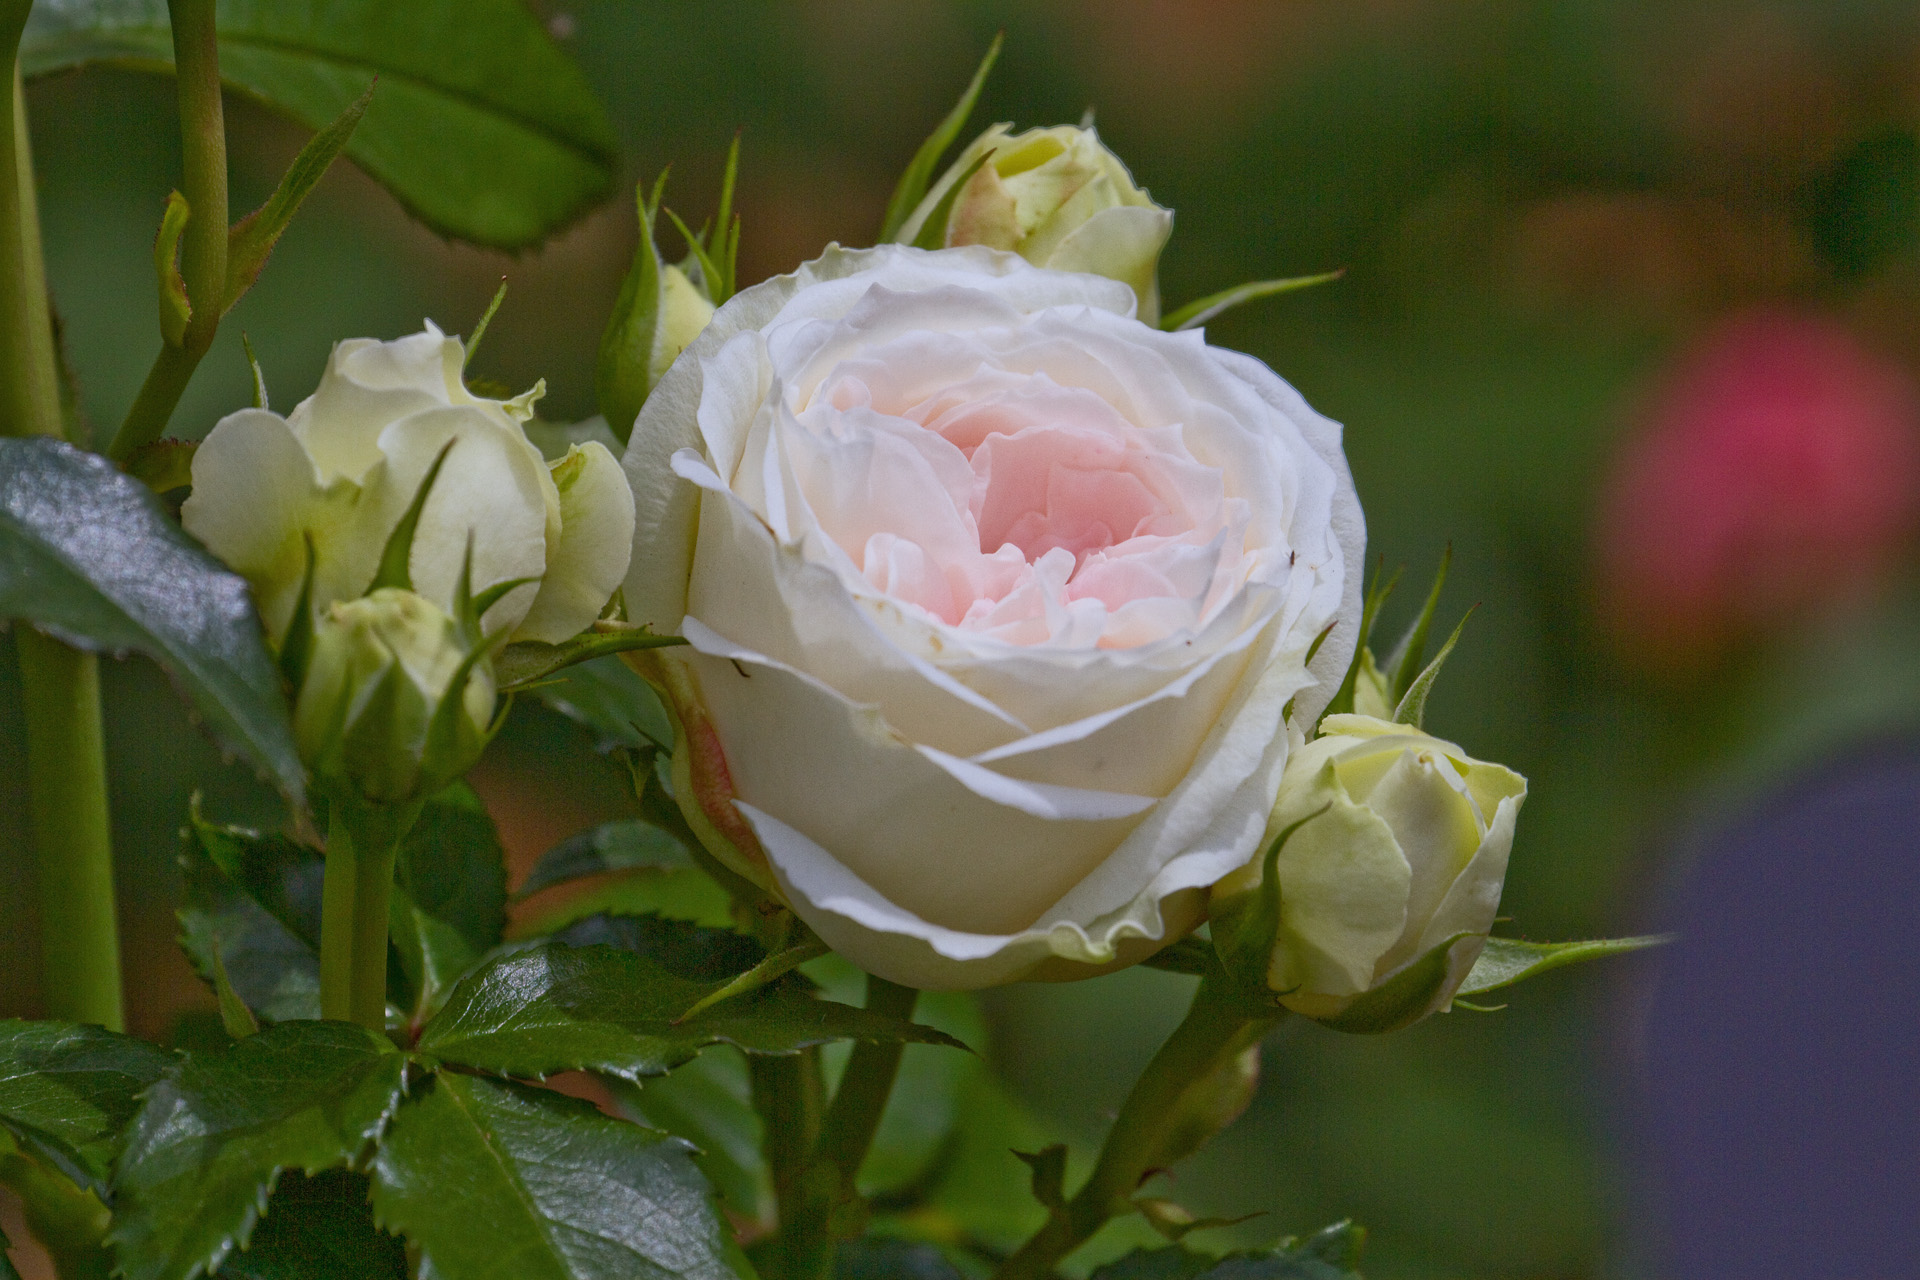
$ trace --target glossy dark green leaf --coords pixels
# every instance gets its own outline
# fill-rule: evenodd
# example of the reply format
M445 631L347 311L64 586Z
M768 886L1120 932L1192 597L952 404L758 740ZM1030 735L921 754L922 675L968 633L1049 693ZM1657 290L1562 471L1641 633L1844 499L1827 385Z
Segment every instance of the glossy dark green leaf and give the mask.
M690 965L668 944L643 951L550 943L500 956L461 981L419 1039L419 1050L451 1062L509 1075L538 1077L571 1069L595 1070L633 1080L670 1071L710 1044L727 1043L751 1052L781 1054L836 1040L853 1039L958 1044L936 1030L813 997L803 980L788 978L679 1021L688 1009L751 965L716 980L697 954ZM672 921L643 918L659 939L686 937L699 949L699 935L717 933Z
M427 224L443 234L498 248L526 248L578 216L609 192L617 165L617 142L595 95L577 66L556 46L536 17L517 0L338 0L322 5L269 0L220 0L217 13L222 78L230 87L278 108L315 131L333 121L378 77L373 103L347 146L347 154ZM97 61L155 72L170 70L172 53L165 0L40 0L30 14L21 60L28 76Z
M646 821L627 819L607 823L562 841L541 857L517 891L517 896L524 898L550 886L586 876L633 869L676 870L693 868L691 856L675 836Z
M1672 940L1672 935L1651 935L1625 938L1547 943L1539 943L1516 939L1489 938L1457 994L1461 996L1471 996L1501 988L1559 967L1662 945Z
M615 655L568 667L537 689L537 695L549 706L593 731L598 749L604 751L619 746L639 748L649 746L671 752L674 733L665 709L651 686Z
M402 1096L405 1059L382 1037L349 1023L291 1022L269 1028L218 1053L189 1056L174 1072L151 1088L129 1132L115 1174L116 1218L109 1238L124 1280L182 1280L218 1266L232 1249L247 1242L280 1172L291 1169L312 1173L361 1161L386 1126Z
M578 944L575 931L582 928L595 935L592 941L611 941L597 935L606 925L594 922L594 917L638 917L654 915L723 930L733 928L733 902L724 888L698 867L658 870L643 868L615 874L581 891L557 896L561 900L532 907L517 918L510 933L517 939L531 940L551 935Z
M837 1248L834 1261L835 1280L963 1280L963 1275L935 1246L894 1239L866 1239L842 1242Z
M1345 1221L1329 1227L1304 1240L1289 1240L1276 1249L1239 1251L1219 1258L1178 1246L1152 1250L1138 1249L1113 1263L1096 1269L1088 1280L1358 1280L1357 1264L1366 1233Z
M366 1175L345 1170L332 1170L309 1177L293 1173L282 1176L246 1248L232 1252L216 1274L220 1280L406 1280L408 1273L403 1242L375 1227Z
M145 1042L90 1026L68 1023L0 1020L0 1124L27 1153L43 1159L78 1184L106 1196L111 1163L118 1149L121 1131L138 1110L138 1095L162 1076L174 1061L173 1054Z
M773 1189L762 1151L763 1128L751 1101L751 1083L745 1056L728 1046L713 1046L669 1074L633 1083L610 1077L606 1082L627 1118L685 1139L699 1151L696 1160L730 1212L746 1222L768 1222L774 1215Z
M738 1273L732 1240L686 1142L604 1116L586 1102L514 1083L441 1073L401 1110L372 1167L374 1207L379 1224L406 1237L421 1255L421 1276L453 1280L629 1280L640 1277L732 1280Z
M216 953L235 994L253 1012L270 1023L319 1017L318 943L324 872L323 854L286 837L206 821L196 806L184 831L180 862L185 880L185 903L177 914L182 927L181 945L200 976L216 986Z
M151 491L98 456L49 439L0 438L0 617L27 621L79 647L115 653L133 650L149 655L174 679L221 742L243 753L296 802L304 793L304 771L294 745L288 709L244 580L228 571L169 520Z
M422 1013L434 1007L459 976L500 941L505 923L505 857L493 822L475 793L464 783L455 783L430 799L403 840L396 862L396 881L389 917L399 962L395 972L408 988L396 994L398 1006Z

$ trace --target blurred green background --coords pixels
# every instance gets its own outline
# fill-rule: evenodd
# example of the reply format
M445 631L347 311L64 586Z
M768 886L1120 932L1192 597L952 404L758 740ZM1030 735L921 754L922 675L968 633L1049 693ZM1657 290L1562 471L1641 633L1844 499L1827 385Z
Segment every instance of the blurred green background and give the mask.
M1348 268L1340 284L1257 304L1214 322L1211 340L1258 354L1342 423L1376 553L1410 572L1386 631L1400 626L1446 542L1455 552L1448 611L1483 602L1432 703L1428 727L1532 779L1505 899L1513 930L1539 939L1635 931L1656 919L1672 833L1860 737L1920 723L1920 622L1909 545L1863 588L1771 616L1682 664L1619 645L1594 583L1598 499L1616 452L1676 359L1730 314L1781 303L1839 319L1865 347L1920 374L1915 122L1920 120L1920 12L1911 3L1600 0L1057 0L1008 3L554 0L536 6L603 94L636 179L674 166L666 202L696 222L712 204L726 141L743 129L741 280L787 271L827 242L870 243L894 177L1000 28L1009 41L974 122L1071 123L1092 105L1103 136L1178 221L1161 279L1170 306L1246 279ZM1580 1277L1627 1274L1631 1168L1616 1157L1614 1101L1634 1055L1634 994L1657 959L1561 975L1522 988L1500 1014L1453 1013L1392 1038L1345 1038L1303 1023L1276 1034L1254 1108L1178 1177L1173 1193L1200 1214L1267 1216L1199 1240L1217 1246L1353 1217L1369 1226L1371 1277ZM251 395L239 336L249 333L281 410L312 389L334 339L412 332L425 316L467 332L503 274L512 288L473 372L520 387L547 378L547 418L590 415L595 342L633 245L632 202L617 198L538 252L515 259L450 245L412 224L383 191L344 165L326 180L224 330L175 417L175 432L196 437ZM50 273L88 416L118 422L158 344L149 246L179 159L169 82L91 70L29 87ZM173 948L174 833L195 784L223 819L275 821L272 797L202 738L152 667L108 664L115 816L133 1029L164 1037L180 1010L212 1003ZM1090 983L987 992L992 1065L1037 1123L1085 1152L1182 1005L1191 980L1139 970ZM478 779L519 859L625 805L620 777L565 720L523 705ZM17 690L10 659L0 666L0 1016L38 1011ZM229 100L235 211L262 199L304 134L258 107Z

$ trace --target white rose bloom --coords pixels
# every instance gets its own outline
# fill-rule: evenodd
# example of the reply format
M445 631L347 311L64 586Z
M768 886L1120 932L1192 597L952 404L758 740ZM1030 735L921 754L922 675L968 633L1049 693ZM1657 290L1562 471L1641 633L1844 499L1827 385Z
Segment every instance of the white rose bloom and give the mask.
M318 389L286 417L254 408L223 417L193 456L193 491L182 509L183 526L250 582L270 635L284 636L305 575L307 534L315 545L315 609L365 593L389 538L439 452L453 442L418 523L409 566L416 592L449 611L470 538L474 591L520 577L534 580L497 601L483 620L488 631L508 630L513 638L558 642L589 628L626 573L631 544L633 501L612 453L598 442L577 446L550 468L522 429L543 387L506 402L472 395L463 382L464 344L428 323L424 332L389 342L355 338L336 344Z
M687 636L680 693L701 812L719 829L751 830L734 865L771 883L826 942L874 974L921 988L979 987L1029 977L1079 976L1140 959L1199 920L1208 887L1255 853L1288 755L1287 706L1306 724L1332 693L1354 647L1364 530L1336 426L1257 360L1139 323L1131 288L1103 277L1038 269L1009 252L888 247L826 255L729 300L651 395L623 460L637 499L635 554L624 592L632 618Z

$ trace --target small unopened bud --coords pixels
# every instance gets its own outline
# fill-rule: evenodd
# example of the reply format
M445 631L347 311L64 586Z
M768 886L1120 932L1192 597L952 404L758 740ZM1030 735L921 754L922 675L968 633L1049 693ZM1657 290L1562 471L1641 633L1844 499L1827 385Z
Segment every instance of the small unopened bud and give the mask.
M297 746L318 781L376 803L401 803L434 791L460 776L476 762L490 735L496 696L493 676L483 653L476 652L452 617L419 595L397 588L382 588L365 597L331 604L316 621L310 656L296 702L294 717Z

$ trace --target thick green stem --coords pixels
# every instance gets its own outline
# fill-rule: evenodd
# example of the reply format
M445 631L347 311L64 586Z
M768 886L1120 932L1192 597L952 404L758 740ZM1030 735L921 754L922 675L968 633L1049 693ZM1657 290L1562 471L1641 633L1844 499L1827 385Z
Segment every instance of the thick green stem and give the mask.
M786 1280L790 1274L786 1246L792 1226L801 1208L806 1167L820 1131L824 1093L818 1048L810 1048L792 1055L748 1057L753 1105L763 1124L763 1149L774 1188L778 1230L767 1251L756 1259L764 1280Z
M321 944L321 1010L323 1018L354 1022L377 1032L385 1031L390 895L398 846L420 810L420 805L372 805L353 799L332 801L322 901Z
M22 626L15 629L28 742L29 804L37 853L46 1001L50 1015L123 1030L124 1024L97 659ZM60 436L62 420L23 91L17 66L17 48L30 3L25 0L0 0L0 62L9 83L0 104L0 277L0 433Z
M161 437L196 368L212 344L228 299L228 177L214 0L169 0L182 144L182 188L190 210L181 245L181 270L191 310L181 345L164 344L107 453L122 462L137 449Z
M1279 1020L1279 1013L1250 1017L1244 1004L1233 998L1224 981L1210 978L1200 985L1188 1014L1150 1062L1123 1105L1090 1176L1064 1209L1053 1213L1044 1227L1000 1266L994 1280L1036 1280L1053 1275L1055 1267L1117 1214L1128 1211L1132 1195L1155 1166L1183 1112L1182 1096L1226 1062L1258 1041Z
M97 656L72 649L23 625L15 628L28 742L29 802L38 857L42 957L47 1011L51 1017L98 1024L114 1031L125 1030Z
M781 1221L787 1280L821 1280L830 1275L837 1226L858 1227L850 1221L842 1224L842 1207L857 1201L857 1175L874 1138L898 1072L904 1046L899 1042L856 1042L821 1126L820 1136L799 1187L800 1197L790 1218ZM869 975L867 1008L891 1017L909 1019L920 992Z

